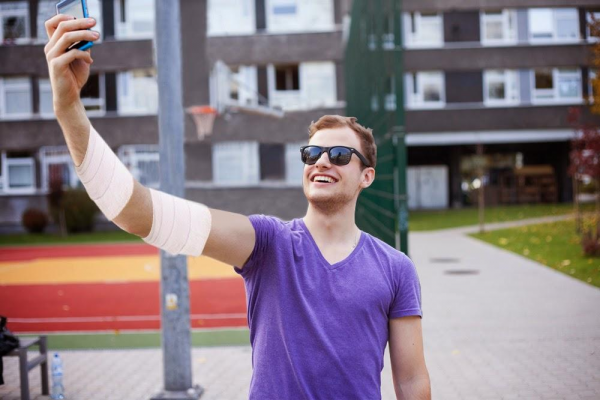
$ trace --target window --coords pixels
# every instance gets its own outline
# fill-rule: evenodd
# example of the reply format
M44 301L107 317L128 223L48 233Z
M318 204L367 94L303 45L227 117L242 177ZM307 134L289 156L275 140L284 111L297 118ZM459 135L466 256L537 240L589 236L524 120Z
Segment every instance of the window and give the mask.
M115 0L115 7L114 5L115 14L114 18L115 24L115 36L119 39L149 39L154 37L155 25L155 0Z
M274 107L279 107L287 111L334 107L338 106L337 97L336 66L334 62L306 62L299 65L268 65L269 106Z
M495 11L487 11L481 12L480 19L481 17L481 40L483 44L499 44L515 42L517 37L516 30L516 14L514 10L497 10Z
M30 117L32 112L31 82L28 77L13 77L0 79L0 115L4 118L22 118Z
M259 147L260 155L260 180L262 181L271 180L280 181L285 178L285 161L284 144L274 144L260 143Z
M16 1L14 2L0 2L0 33L2 40L2 44L13 44L27 42L30 36L29 29L29 22L28 1Z
M533 70L533 91L532 100L538 103L563 101L574 102L582 101L581 72L579 69L555 68L553 69L547 68Z
M579 28L579 18L577 9L573 8L554 9L548 8L542 8L538 9L530 9L529 13L530 41L535 42L572 41L576 41L580 39Z
M127 167L138 182L145 186L157 189L160 185L160 180L159 147L156 145L124 145L119 148L118 153L118 157Z
M300 142L298 143L287 143L285 146L285 180L288 185L298 186L302 186L303 177L304 169L304 165L301 160L300 155L300 147L307 144L306 142Z
M292 65L290 66L275 66L275 71L276 85L275 89L278 91L291 91L300 89L299 84L299 69L298 65Z
M273 33L309 32L322 31L331 31L335 29L333 0L265 0L266 20L267 31Z
M434 71L428 72L418 72L406 74L406 90L407 106L410 108L419 108L440 107L445 105L444 77L443 72Z
M49 79L39 79L39 93L40 91L39 100L39 109L41 117L54 117L53 105L52 92L51 84Z
M213 180L216 185L233 186L256 185L259 181L259 147L257 142L225 142L213 145Z
M272 13L275 15L295 15L297 12L297 7L296 0L271 0Z
M4 152L1 154L2 160L2 171L1 175L3 179L2 186L4 193L21 194L35 193L35 160L31 157L11 157Z
M501 105L509 103L516 103L519 99L518 76L517 71L511 70L486 70L484 73L484 102L488 105Z
M39 149L39 154L41 166L41 188L45 191L49 190L54 182L60 182L63 189L82 187L77 175L69 152L67 146L45 146Z
M119 72L117 76L118 98L118 106L120 114L156 114L158 109L158 90L156 72L154 69L139 69L137 70Z
M86 111L96 114L102 114L104 111L104 100L105 96L104 91L104 76L97 73L92 73L87 82L81 91L81 99Z
M428 47L443 46L443 22L442 15L437 13L423 13L416 12L404 14L404 29L405 33L404 37L406 38L405 45L408 47Z

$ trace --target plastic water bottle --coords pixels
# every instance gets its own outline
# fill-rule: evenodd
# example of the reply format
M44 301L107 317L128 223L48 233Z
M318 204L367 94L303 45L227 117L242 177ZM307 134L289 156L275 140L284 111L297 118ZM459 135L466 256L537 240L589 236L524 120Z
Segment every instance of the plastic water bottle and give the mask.
M65 399L64 393L63 378L63 368L62 361L58 353L55 353L52 362L52 380L51 395L51 399L56 400L60 400Z

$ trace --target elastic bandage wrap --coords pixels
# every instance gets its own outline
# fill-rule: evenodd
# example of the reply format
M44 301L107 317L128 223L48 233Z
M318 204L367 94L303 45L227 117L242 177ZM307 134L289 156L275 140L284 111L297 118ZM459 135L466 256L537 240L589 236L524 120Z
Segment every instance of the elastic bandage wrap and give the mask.
M76 172L90 197L98 206L108 220L112 220L119 215L119 214L127 204L133 193L134 181L133 177L126 167L118 158L93 127L91 125L87 149L82 164L76 167Z
M205 205L187 200L159 191L150 189L152 199L153 221L149 235L143 239L145 242L162 249L173 255L180 254L195 256L201 255L209 235L211 227L212 219L209 209Z

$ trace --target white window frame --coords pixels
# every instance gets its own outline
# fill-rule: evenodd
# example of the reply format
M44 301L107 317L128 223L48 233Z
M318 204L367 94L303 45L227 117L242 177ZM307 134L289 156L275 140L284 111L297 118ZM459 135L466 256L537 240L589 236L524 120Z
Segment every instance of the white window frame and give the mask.
M69 169L69 182L63 182L63 186L66 186L70 188L77 188L81 186L80 182L67 146L44 146L39 149L39 156L41 168L41 189L45 192L49 191L50 189L49 185L50 179L48 170L50 165L57 164L67 164L67 168Z
M480 11L480 31L481 43L486 46L514 44L517 42L517 28L516 11L513 9L502 9L500 13L491 14L485 11ZM488 22L501 22L503 37L500 39L486 39L487 27Z
M22 9L3 10L0 2L0 45L4 44L4 32L3 21L4 17L9 17L13 16L18 17L25 17L25 37L16 39L15 42L17 44L25 44L31 42L31 33L29 17L29 10L27 1L22 0L20 1L16 1L5 3L3 4L6 5L12 3L25 3L26 7Z
M32 90L31 79L27 76L15 76L17 77L5 78L0 78L0 117L3 119L22 119L31 118L33 113L32 106ZM20 113L8 114L6 110L6 97L7 87L13 90L21 90L26 89L28 90L30 111ZM26 80L26 82L13 83L9 81L17 79L22 80Z
M528 20L529 30L528 35L530 43L541 44L547 43L550 44L558 42L561 43L570 43L579 42L581 39L579 32L580 32L578 12L576 8L543 8L539 9L528 9ZM534 38L532 30L532 13L538 11L550 11L552 15L551 22L551 36L547 38ZM572 18L577 24L578 37L574 38L559 38L557 30L558 21L561 17L560 12L570 11L568 10L574 11Z
M535 69L530 70L531 80L531 100L532 104L540 105L549 104L549 105L556 104L578 104L583 102L582 87L582 72L580 68L552 68L553 89L541 89L546 91L551 92L553 97L542 99L536 98L536 92L540 92L541 90L535 88ZM569 74L564 71L567 70L577 70L577 73L570 73L572 77L577 75L579 78L578 97L562 98L559 95L559 80L562 74Z
M445 75L443 71L418 71L405 74L406 100L407 98L406 106L410 109L430 109L442 108L446 106L445 93ZM422 86L431 82L440 83L440 100L435 102L431 101L424 101L424 94L422 91ZM415 75L419 92L415 94L415 90L414 86ZM432 76L433 74L437 74L437 76ZM439 81L441 77L441 83Z
M519 78L518 71L514 70L483 70L483 91L484 105L489 106L497 106L514 105L519 104L520 99L519 92ZM489 84L495 82L501 81L504 85L505 99L493 99L489 97ZM499 79L493 75L501 73L502 77Z
M286 185L297 187L302 187L303 183L304 169L304 165L301 160L300 153L300 147L306 145L306 141L302 142L294 143L285 143L285 181ZM298 181L297 177L298 169L300 170L300 178Z
M0 174L3 180L2 185L2 193L9 194L34 194L36 191L36 180L35 159L32 157L28 157L10 158L6 156L6 152L2 152L1 156L2 158L2 173ZM10 179L9 178L9 166L24 166L30 166L32 171L31 176L32 185L28 187L12 189L9 186Z
M258 186L260 182L259 143L254 141L231 141L213 144L212 150L213 182L215 186L222 187L239 187ZM222 179L226 176L230 166L227 162L222 160L223 157L236 157L241 163L242 176L236 177L233 179Z
M444 27L442 13L438 13L434 16L428 14L424 16L423 13L417 12L412 13L403 13L404 23L404 38L405 36L404 46L408 48L422 48L443 47L444 43ZM439 25L439 37L434 40L424 40L422 37L423 25L430 19Z
M153 162L160 163L159 145L122 145L117 152L118 157L129 170L134 177L138 182L142 181L142 173L139 166L140 162ZM158 176L156 181L152 182L142 182L144 186L156 189L160 188L160 176Z
M99 99L89 98L81 98L81 101L84 107L89 106L100 106L100 110L86 110L86 114L89 116L104 116L106 109L106 97L105 78L105 74L101 72L98 73L99 79Z

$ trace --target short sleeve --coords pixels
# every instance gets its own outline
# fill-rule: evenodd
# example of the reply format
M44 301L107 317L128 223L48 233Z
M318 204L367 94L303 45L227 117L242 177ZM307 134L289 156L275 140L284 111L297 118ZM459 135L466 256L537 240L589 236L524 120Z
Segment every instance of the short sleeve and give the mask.
M275 217L262 215L250 215L249 219L255 231L255 244L252 253L242 268L234 267L235 272L245 278L250 274L254 272L263 261L267 252L269 252L275 241L275 239L279 230L282 226L282 221Z
M401 263L401 267L398 272L397 289L395 294L393 303L390 310L390 319L395 318L409 316L422 316L421 299L421 288L419 278L414 264L407 256L403 256L403 260Z

